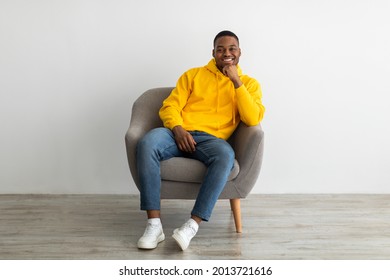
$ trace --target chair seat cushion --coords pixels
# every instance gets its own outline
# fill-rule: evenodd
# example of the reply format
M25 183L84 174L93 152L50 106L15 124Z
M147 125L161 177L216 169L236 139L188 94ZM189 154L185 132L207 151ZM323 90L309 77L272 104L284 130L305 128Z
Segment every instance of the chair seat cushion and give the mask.
M186 158L182 157L175 157L161 162L161 176L162 180L174 181L181 182L185 182L200 183L202 182L207 169L207 167L200 161L193 159ZM235 160L233 168L227 180L230 181L237 177L240 169L237 160Z

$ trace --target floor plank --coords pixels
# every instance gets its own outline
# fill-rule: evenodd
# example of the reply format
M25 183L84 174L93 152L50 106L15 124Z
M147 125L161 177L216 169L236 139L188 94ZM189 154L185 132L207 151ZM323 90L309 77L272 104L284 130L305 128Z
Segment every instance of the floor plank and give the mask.
M259 195L255 194L241 201L243 225L243 233L236 234L229 203L226 199L217 202L211 221L202 223L188 250L181 251L171 237L172 231L188 219L194 201L180 200L162 200L162 219L167 239L154 250L139 250L136 246L138 238L142 235L145 224L145 214L139 210L139 196L123 195L0 195L0 259L78 259L185 259L262 259L266 260L337 259L390 259L390 195L365 195L361 194L341 195Z

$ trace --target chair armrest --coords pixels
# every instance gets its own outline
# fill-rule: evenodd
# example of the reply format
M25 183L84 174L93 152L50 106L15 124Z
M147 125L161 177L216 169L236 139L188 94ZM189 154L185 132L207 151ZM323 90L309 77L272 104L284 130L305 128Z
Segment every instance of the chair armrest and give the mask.
M136 164L136 149L138 141L150 130L156 127L162 126L162 123L159 117L158 112L163 100L169 95L173 88L171 87L167 87L163 88L156 88L148 90L141 95L137 99L133 104L130 124L125 136L125 140L128 162L131 174L138 188L138 174Z
M136 160L136 149L138 141L142 138L142 136L146 133L142 127L142 126L137 125L133 122L132 121L125 135L125 142L128 162L129 168L131 172L132 177L134 181L138 188L138 176Z
M133 106L132 111L130 124L128 129L125 135L125 142L128 162L132 177L138 188L138 176L136 160L136 152L137 144L142 137L149 131L153 128L162 122L156 121L156 116L146 112L148 112L142 104L139 104L139 101L136 101Z
M260 172L262 161L263 156L264 138L264 132L260 124L255 126L247 126L241 122L234 133L232 137L229 141L231 144L235 152L235 156L240 166L240 170L239 174L236 179L237 183L240 184L254 185Z

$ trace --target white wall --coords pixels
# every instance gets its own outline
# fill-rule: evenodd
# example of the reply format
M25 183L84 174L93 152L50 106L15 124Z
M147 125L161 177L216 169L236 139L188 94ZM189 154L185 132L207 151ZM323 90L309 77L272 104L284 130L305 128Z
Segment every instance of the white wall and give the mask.
M345 1L296 0L199 1L168 0L164 1L98 0L0 0L0 193L137 193L128 170L125 152L124 135L128 127L132 102L145 90L153 87L174 85L180 74L189 68L206 64L211 57L212 41L216 33L224 29L231 29L240 37L242 50L241 66L247 74L257 78L262 83L265 106L267 110L263 125L266 135L265 153L262 171L253 193L390 193L390 112L389 108L390 46L390 1L351 0Z

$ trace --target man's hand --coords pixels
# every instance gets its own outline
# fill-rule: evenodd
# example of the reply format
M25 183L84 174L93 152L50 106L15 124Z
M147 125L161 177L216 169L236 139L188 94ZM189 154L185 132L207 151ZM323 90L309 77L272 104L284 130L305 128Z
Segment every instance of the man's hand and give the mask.
M172 130L174 134L176 143L179 149L182 151L186 152L191 153L195 151L195 145L197 144L190 133L180 126L175 126Z
M228 65L223 68L223 72L226 76L230 78L230 79L233 83L235 88L237 88L241 86L242 84L242 82L239 77L236 65Z

